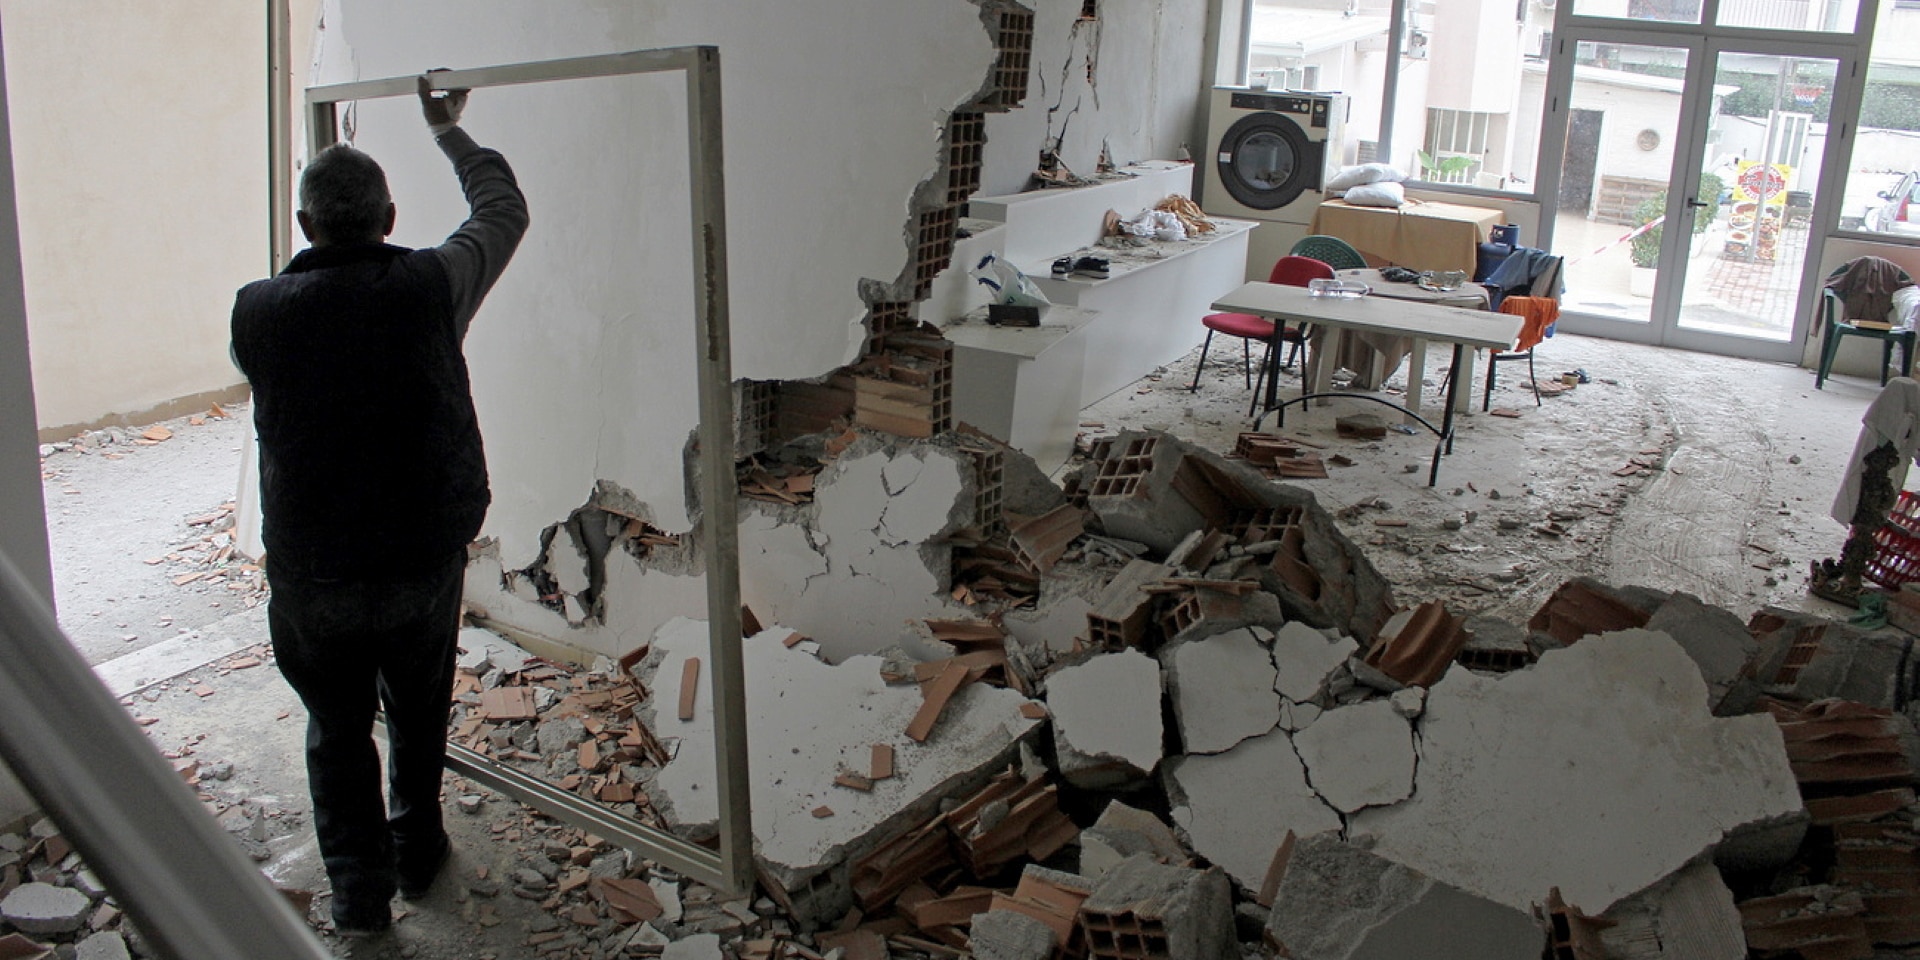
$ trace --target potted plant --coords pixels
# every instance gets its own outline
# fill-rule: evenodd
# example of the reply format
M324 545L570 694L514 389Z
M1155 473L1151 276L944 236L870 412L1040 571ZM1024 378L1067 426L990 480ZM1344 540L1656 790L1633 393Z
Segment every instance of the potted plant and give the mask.
M1663 238L1663 224L1656 222L1664 218L1667 202L1667 192L1661 190L1638 205L1634 212L1634 221L1637 227L1652 225L1634 235L1629 241L1629 257L1634 269L1630 278L1630 294L1649 298L1652 294L1655 271ZM1700 196L1714 198L1713 202L1695 207L1691 232L1697 235L1705 232L1717 216L1719 198L1723 188L1723 181L1715 174L1702 174L1699 190Z

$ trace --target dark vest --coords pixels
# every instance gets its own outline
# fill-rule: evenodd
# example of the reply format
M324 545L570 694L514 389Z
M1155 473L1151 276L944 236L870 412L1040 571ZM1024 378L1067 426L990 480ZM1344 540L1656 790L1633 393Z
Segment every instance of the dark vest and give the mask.
M231 321L234 356L252 386L259 453L264 540L272 573L353 580L384 579L426 572L476 537L490 500L484 455L445 268L436 254L381 244L303 250L279 276L240 289Z

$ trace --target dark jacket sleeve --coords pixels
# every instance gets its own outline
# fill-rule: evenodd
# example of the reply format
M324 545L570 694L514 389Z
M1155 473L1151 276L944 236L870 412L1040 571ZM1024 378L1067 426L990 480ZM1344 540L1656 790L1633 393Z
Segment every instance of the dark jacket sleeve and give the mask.
M530 223L526 201L506 160L497 151L477 145L463 129L456 127L437 139L441 148L454 165L470 207L469 218L435 250L445 264L451 290L455 322L462 338L484 297L502 273Z

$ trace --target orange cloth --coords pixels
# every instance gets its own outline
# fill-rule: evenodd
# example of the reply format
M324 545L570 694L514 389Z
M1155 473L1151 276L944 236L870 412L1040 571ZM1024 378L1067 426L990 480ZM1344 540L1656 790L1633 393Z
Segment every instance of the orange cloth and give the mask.
M1523 324L1514 347L1514 352L1526 352L1545 338L1547 329L1556 322L1559 310L1558 301L1543 297L1509 296L1502 300L1499 312L1524 317Z

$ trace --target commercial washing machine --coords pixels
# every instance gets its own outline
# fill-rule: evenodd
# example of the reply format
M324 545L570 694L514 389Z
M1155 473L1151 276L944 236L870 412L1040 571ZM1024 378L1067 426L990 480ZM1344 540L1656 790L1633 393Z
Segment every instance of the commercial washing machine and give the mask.
M1265 280L1274 262L1307 233L1307 226L1324 196L1320 186L1346 162L1344 133L1349 103L1344 94L1249 89L1244 87L1216 87L1213 91L1208 133L1213 148L1206 158L1202 202L1204 211L1218 216L1259 221L1249 241L1248 278Z

